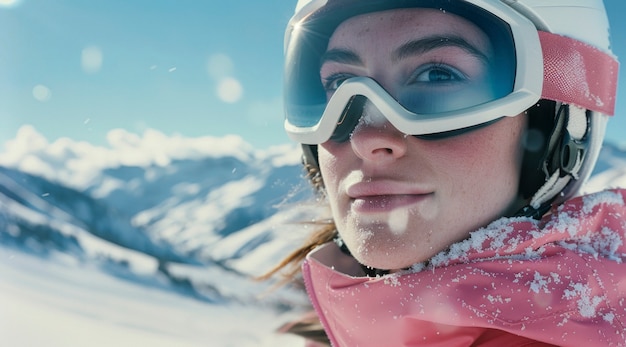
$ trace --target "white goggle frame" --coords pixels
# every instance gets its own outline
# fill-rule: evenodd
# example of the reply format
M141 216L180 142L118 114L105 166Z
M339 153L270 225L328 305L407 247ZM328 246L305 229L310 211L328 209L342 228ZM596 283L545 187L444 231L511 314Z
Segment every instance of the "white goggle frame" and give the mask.
M391 124L401 132L412 135L421 135L451 131L485 123L504 116L515 116L523 112L538 101L541 97L543 81L543 61L542 48L537 30L532 22L510 7L498 1L466 0L466 2L481 8L502 20L510 26L512 38L515 45L516 69L513 90L506 96L481 104L453 111L431 114L417 114L408 110L402 106L378 84L370 78L364 77L351 78L342 84L331 97L318 121L310 126L299 126L290 122L288 114L284 124L287 133L294 140L303 144L318 144L328 141L352 100L356 96L363 96L377 108ZM312 13L316 10L307 7L323 7L326 1L314 2L308 4L304 12ZM298 30L297 17L296 22L291 24L294 30Z

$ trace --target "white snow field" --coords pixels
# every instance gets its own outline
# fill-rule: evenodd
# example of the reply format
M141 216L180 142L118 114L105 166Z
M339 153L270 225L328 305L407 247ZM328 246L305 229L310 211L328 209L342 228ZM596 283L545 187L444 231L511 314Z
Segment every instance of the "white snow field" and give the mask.
M0 332L2 346L45 346L49 347L108 346L193 347L206 346L225 347L268 346L298 346L303 344L299 338L273 333L274 330L295 314L279 314L257 307L230 303L221 305L204 302L162 289L139 284L108 275L95 268L81 264L61 255L48 260L5 248L0 246Z

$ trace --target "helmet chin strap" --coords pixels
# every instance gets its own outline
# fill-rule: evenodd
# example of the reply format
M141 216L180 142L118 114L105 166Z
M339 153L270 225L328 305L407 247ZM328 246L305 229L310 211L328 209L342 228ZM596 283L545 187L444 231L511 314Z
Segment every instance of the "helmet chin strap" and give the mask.
M549 210L551 203L570 182L580 179L578 174L588 150L589 144L587 134L590 130L590 118L589 111L576 106L564 104L557 105L558 109L555 118L555 124L554 129L550 136L548 146L541 169L546 178L545 184L541 185L530 201L529 205L522 209L517 215L539 218Z

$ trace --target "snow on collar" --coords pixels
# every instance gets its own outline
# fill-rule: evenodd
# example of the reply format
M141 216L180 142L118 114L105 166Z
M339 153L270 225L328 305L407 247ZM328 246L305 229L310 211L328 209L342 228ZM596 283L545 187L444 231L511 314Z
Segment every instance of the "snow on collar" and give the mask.
M623 234L625 226L624 215L606 216L617 220L609 224L614 225L614 229L607 227L598 232L590 228L589 221L605 206L614 206L621 207L625 205L624 191L613 191L609 190L577 198L559 206L540 221L525 217L503 218L495 221L486 227L471 233L468 239L454 244L447 250L438 254L431 259L428 266L424 264L417 264L413 266L412 271L420 271L424 269L449 265L453 263L468 262L476 258L483 259L493 257L508 257L520 260L540 259L545 249L543 244L560 240L562 246L568 245L576 247L578 251L596 256L602 255L620 262L624 254L617 254L618 248L623 245Z

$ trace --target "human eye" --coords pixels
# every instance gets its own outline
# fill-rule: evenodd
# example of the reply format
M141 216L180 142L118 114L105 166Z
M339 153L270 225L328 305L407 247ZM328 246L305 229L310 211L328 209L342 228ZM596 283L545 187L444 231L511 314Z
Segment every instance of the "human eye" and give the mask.
M458 82L466 80L467 76L459 70L446 64L436 63L432 63L420 67L414 72L410 79L410 83L435 83Z
M327 77L322 77L322 83L324 88L327 93L334 93L339 87L342 84L348 79L355 76L350 74L342 73L337 73L331 75Z

